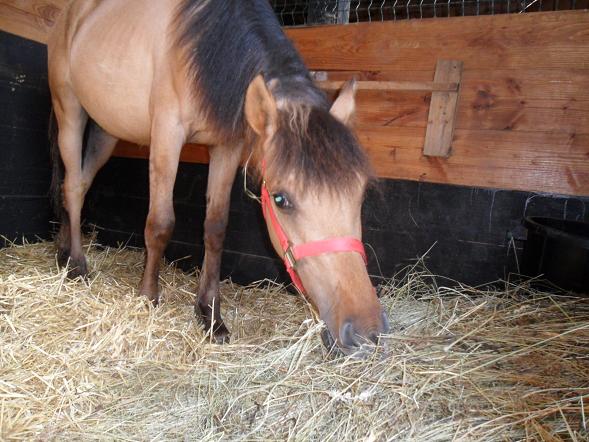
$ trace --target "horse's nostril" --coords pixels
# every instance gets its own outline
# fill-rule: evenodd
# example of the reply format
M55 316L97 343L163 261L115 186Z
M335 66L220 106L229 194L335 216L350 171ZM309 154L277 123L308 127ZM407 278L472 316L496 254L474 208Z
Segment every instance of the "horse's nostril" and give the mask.
M321 336L321 338L324 345L328 351L333 351L336 345L334 340L331 334L327 328L326 328L322 331Z
M341 329L340 334L341 340L343 345L347 347L353 347L357 346L356 338L356 334L353 326L350 321L346 321L343 325Z

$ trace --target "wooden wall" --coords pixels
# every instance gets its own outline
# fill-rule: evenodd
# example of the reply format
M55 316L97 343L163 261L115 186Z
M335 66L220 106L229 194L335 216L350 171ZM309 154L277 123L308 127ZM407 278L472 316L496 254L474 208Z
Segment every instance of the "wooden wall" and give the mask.
M363 91L358 94L357 133L372 159L378 174L383 177L496 188L513 189L589 196L589 11L572 11L526 14L436 19L288 29L287 33L297 46L311 70L328 72L329 79L346 79L353 75L360 79L413 81L432 80L437 59L453 59L464 61L463 79L451 155L448 159L425 157L422 152L431 93ZM42 42L64 0L0 0L0 28ZM192 162L207 162L206 149L196 146L186 146L182 160ZM116 153L121 156L146 157L146 149L122 143Z
M356 69L360 78L389 80L432 80L436 59L455 59L464 61L463 79L451 157L447 159L429 158L420 154L424 139L430 95L410 92L361 92L358 98L359 110L357 118L358 132L382 176L436 182L589 195L589 12L559 12L380 23L342 27L297 29L289 32L312 69L331 71L330 78L343 78Z

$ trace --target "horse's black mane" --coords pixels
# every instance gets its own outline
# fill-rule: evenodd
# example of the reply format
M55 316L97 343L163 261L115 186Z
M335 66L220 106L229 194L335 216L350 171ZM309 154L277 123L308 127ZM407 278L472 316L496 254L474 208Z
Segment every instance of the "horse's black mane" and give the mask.
M314 84L300 56L283 32L267 0L182 0L175 21L178 43L185 52L190 73L207 121L219 138L228 143L243 139L249 130L243 114L245 93L250 83L261 72L267 84L273 83L272 92L276 100L285 99L290 105L281 111L282 131L277 136L277 151L270 167L285 171L287 165L302 179L315 184L336 184L329 181L344 181L357 175L368 174L368 164L353 135L329 115L329 103L324 94ZM295 131L299 133L290 138L288 128ZM318 145L319 138L323 144L319 150L312 147ZM294 110L295 115L283 115ZM338 131L331 135L325 131ZM333 175L334 170L340 171L337 175Z

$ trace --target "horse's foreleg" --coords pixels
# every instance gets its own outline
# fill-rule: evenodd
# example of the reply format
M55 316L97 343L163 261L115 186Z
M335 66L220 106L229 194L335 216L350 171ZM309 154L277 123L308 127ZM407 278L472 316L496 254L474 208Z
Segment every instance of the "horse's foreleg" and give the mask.
M65 175L63 185L63 203L65 210L61 228L57 238L58 242L58 257L61 264L65 264L69 260L70 270L67 276L72 278L87 275L86 261L82 250L80 220L84 196L84 192L82 180L82 151L83 135L88 116L79 102L70 90L64 90L60 97L55 99L53 103L59 130L58 137L59 150L65 169Z
M180 153L185 139L183 130L177 125L172 124L168 126L156 127L152 130L152 139L150 147L149 172L149 183L150 193L149 210L144 233L145 237L146 255L144 272L140 287L140 294L144 295L156 306L159 302L159 286L158 282L160 261L172 234L175 221L173 205L173 189L178 167Z
M228 220L231 190L241 158L242 146L237 147L217 146L210 149L210 156L207 192L207 204L206 219L204 225L204 235L205 253L198 293L198 300L195 308L202 318L206 332L212 329L212 335L217 343L228 342L229 332L223 322L220 311L219 281L222 250Z

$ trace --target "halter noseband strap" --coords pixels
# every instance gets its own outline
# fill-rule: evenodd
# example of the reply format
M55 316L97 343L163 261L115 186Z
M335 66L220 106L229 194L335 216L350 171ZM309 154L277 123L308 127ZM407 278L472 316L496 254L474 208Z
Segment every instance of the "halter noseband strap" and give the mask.
M283 260L287 270L296 288L303 294L305 293L304 287L296 271L296 265L299 260L307 257L320 255L325 253L340 252L356 252L360 254L366 265L367 261L363 243L355 237L340 237L310 242L299 245L292 245L280 224L273 208L269 191L264 180L262 184L261 195L261 203L264 217L270 224L276 235L283 253Z

